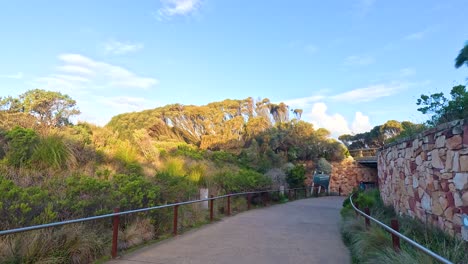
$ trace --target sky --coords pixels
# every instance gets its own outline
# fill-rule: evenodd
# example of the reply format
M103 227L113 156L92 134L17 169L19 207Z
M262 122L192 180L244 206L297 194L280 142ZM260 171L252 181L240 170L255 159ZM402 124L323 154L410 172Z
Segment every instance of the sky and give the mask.
M466 19L468 4L467 0L435 1L331 0L327 1L293 0L146 0L134 1L126 0L34 1L17 0L13 1L0 1L0 96L16 96L28 90L37 88L56 91L70 95L75 100L82 113L77 119L104 126L115 114L152 108L174 103L201 105L225 99L268 98L273 102L285 102L292 108L304 109L302 119L313 123L315 127L326 127L334 137L347 133L360 133L391 119L402 121L423 122L428 118L418 113L416 102L420 95L441 92L447 94L454 85L467 83L468 68L454 69L454 59L468 38L468 26Z

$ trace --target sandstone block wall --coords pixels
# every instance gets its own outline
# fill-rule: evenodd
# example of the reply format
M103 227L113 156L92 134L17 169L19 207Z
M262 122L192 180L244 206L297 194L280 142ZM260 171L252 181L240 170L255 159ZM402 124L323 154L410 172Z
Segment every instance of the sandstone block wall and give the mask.
M462 214L468 214L468 118L464 120L459 120L444 124L423 133L414 138L398 142L388 146L378 152L378 177L379 187L383 201L388 205L392 205L397 212L417 218L427 223L431 223L452 234L461 234L462 230Z
M332 162L332 172L330 176L330 192L334 192L338 193L341 186L341 195L347 195L351 193L353 189L357 187L361 181L368 182L377 182L377 171L375 168L371 168L364 166L360 164L351 157L349 157L341 162Z

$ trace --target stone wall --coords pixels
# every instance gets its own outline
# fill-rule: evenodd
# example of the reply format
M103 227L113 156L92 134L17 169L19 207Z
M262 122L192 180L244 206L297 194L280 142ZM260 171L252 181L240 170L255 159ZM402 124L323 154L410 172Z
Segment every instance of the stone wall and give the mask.
M386 205L393 205L397 212L417 218L427 223L433 224L445 230L451 234L460 234L467 231L462 228L462 214L468 214L468 118L464 120L459 120L444 124L423 133L414 138L400 141L386 147L378 152L378 180L382 198Z
M351 157L349 157L341 162L332 162L332 171L330 179L330 192L334 192L338 193L341 186L341 195L347 195L351 193L354 188L358 187L361 181L368 182L377 182L377 171L375 168L371 168L364 166L360 164Z

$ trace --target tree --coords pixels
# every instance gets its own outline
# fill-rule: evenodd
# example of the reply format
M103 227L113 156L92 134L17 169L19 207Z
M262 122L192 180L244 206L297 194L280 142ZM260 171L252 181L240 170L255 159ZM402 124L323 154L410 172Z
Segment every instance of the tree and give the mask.
M453 87L450 93L452 98L447 100L443 93L435 93L431 95L422 95L417 101L417 105L422 106L416 110L424 114L431 114L430 120L427 121L428 125L434 126L443 123L448 122L453 120L465 118L468 114L468 93L465 86L461 85L458 85Z
M40 89L33 89L35 90L30 90L20 95L19 98L8 97L0 99L0 109L9 113L26 113L30 114L38 119L41 125L57 127L70 124L69 117L80 114L80 112L76 107L76 101L67 95L58 92L48 91Z
M40 89L33 89L19 96L25 111L37 117L42 124L55 127L70 124L69 118L74 115L78 115L80 112L76 107L76 101L70 97L59 92L48 91Z
M304 166L302 165L296 165L291 169L287 172L287 176L286 180L289 186L289 188L299 188L304 186L306 177L305 176L306 170Z
M466 42L465 45L460 51L458 55L455 60L455 67L458 68L460 68L464 63L468 68L468 42Z

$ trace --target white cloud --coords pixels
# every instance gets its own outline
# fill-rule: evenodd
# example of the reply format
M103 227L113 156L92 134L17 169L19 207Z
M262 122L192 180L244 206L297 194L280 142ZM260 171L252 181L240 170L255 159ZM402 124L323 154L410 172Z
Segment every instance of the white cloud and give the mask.
M98 97L97 100L100 103L111 107L121 112L138 111L150 108L153 108L160 104L142 97L120 96L116 96L114 97Z
M73 74L84 75L93 75L94 73L89 69L84 67L73 65L64 65L57 67L58 68L56 69L62 72Z
M351 56L347 56L349 57L345 58L344 64L350 66L363 66L373 64L375 61L376 60L372 57L367 55L361 56L357 55L353 55Z
M348 134L352 132L349 128L347 120L341 115L336 113L334 114L327 114L327 108L326 103L320 102L314 104L311 111L307 116L315 127L321 127L325 128L331 132L332 136L337 137L343 134Z
M22 79L24 76L22 72L17 72L16 74L12 74L0 75L0 78L15 79Z
M395 82L388 84L381 84L371 85L364 88L360 88L349 91L339 94L332 96L331 99L338 101L342 101L354 103L363 102L367 102L372 101L379 98L384 97L390 96L408 87L408 84Z
M150 88L158 83L157 79L146 77L141 77L130 71L122 67L103 62L97 61L79 54L63 54L58 57L65 64L58 67L59 72L64 72L69 75L63 75L62 73L53 75L54 78L61 79L65 81L76 82L91 81L98 86L106 86L121 87L146 89ZM88 80L86 77L93 78ZM84 74L86 78L82 78Z
M304 108L311 105L312 103L325 99L325 96L321 95L314 95L314 96L299 98L282 101L287 105L296 108Z
M372 125L370 124L369 117L360 112L356 112L354 120L351 126L352 133L360 133L368 131L372 129Z
M306 114L306 118L317 128L324 128L330 131L331 135L336 138L344 134L351 134L364 132L369 131L372 127L369 121L369 117L364 115L362 112L356 112L354 119L350 128L347 120L340 114L336 113L332 114L328 113L328 108L326 104L322 102L319 102L314 104L310 112Z
M162 7L157 11L156 17L159 19L170 18L170 17L179 15L180 16L188 15L192 13L198 9L202 1L198 0L161 0Z
M108 54L121 55L137 51L143 49L144 45L142 43L138 43L122 42L114 40L111 40L103 44L104 51Z

